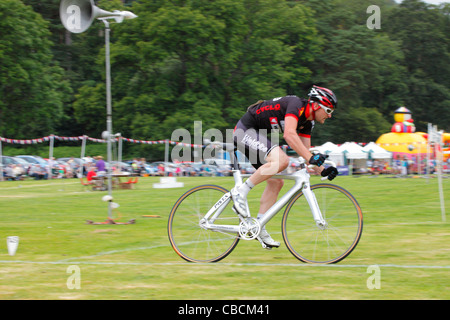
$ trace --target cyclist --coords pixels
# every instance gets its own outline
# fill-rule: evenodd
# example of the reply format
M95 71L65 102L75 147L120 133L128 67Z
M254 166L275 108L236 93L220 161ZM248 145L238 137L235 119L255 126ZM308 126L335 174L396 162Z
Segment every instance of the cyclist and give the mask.
M308 99L303 99L293 95L266 100L261 100L250 106L242 118L238 122L233 133L234 143L238 150L245 153L256 170L243 184L232 189L231 193L237 213L245 217L249 216L247 197L248 192L256 185L267 180L267 185L261 197L258 219L276 202L279 193L284 183L282 179L271 179L272 176L286 169L289 164L289 158L277 144L273 145L266 135L267 130L279 130L283 131L283 137L290 147L300 156L307 160L308 164L314 164L316 173L327 176L330 181L337 176L338 172L335 167L329 167L325 170L322 166L327 156L320 154L312 155L309 150L311 146L310 140L313 127L315 122L324 123L326 119L330 118L337 105L337 98L331 90L313 85L308 95ZM264 227L260 233L260 237L269 249L273 247L279 247L280 243L272 239Z

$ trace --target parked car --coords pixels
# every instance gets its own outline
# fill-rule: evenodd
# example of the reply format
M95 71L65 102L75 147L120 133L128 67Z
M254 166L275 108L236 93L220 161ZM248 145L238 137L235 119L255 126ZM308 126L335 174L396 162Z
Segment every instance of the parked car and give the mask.
M158 174L159 174L159 166L163 165L164 169L163 172L165 172L164 170L167 170L166 174L171 175L175 174L177 165L171 162L157 161L155 162L149 163L151 164L149 165L156 166Z
M83 165L84 163L84 161L83 160L79 158L63 157L62 158L58 158L55 160L65 161L63 162L69 163L69 159L70 161L71 159L75 162L78 167Z
M7 156L1 156L1 161L4 166L11 164L21 164L15 157Z
M86 175L86 169L84 166L84 162L82 159L78 158L67 157L64 157L56 159L58 161L62 161L71 167L73 174L74 177L78 176L78 175L80 171L80 167L83 168L83 175Z
M158 174L158 170L157 165L156 165L149 163L144 163L144 165L143 165L146 172L148 174L152 176L154 176Z
M231 176L232 174L232 169L231 165L227 164L220 164L216 166L217 168L216 176Z
M16 161L20 164L22 165L22 166L25 170L25 172L28 172L29 168L33 165L32 164L21 158L17 157L13 157L15 161Z
M122 172L128 172L132 173L133 171L131 165L125 162L113 161L111 161L111 165L115 168L120 167ZM106 161L106 167L108 167Z
M5 173L6 169L6 167L11 166L13 166L17 168L19 176L20 175L26 175L28 167L26 167L22 164L20 160L14 157L6 156L1 156L1 162L3 166L3 173Z
M48 162L41 157L40 156L30 155L19 155L15 157L21 158L29 162L34 164L38 164L46 168L48 166Z

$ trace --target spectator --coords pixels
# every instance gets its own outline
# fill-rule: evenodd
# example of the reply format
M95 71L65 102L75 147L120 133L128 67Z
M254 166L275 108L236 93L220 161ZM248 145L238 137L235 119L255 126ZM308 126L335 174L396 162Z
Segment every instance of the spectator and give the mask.
M13 164L12 166L13 176L14 176L16 180L23 180L23 177L21 177L25 174L25 170L19 165Z
M395 174L401 174L402 172L402 163L401 158L399 154L397 154L396 158L393 162L393 169Z
M37 164L31 168L30 173L30 177L34 177L35 180L39 180L46 179L48 178L48 174L46 169L41 167L41 165Z
M14 177L13 169L11 164L7 165L4 171L4 176L6 180L15 180L15 175Z
M402 176L406 176L408 173L408 158L405 156L401 164L401 174Z
M102 156L97 156L96 159L97 160L95 164L96 169L97 171L97 175L102 176L103 174L104 176L106 172L105 163Z
M54 157L50 157L48 160L48 168L47 166L48 175L51 177L57 174L57 171L53 169L55 169L55 159Z
M138 162L137 158L134 158L131 164L132 169L133 173L138 173L140 172L139 165L139 160Z
M188 164L186 164L185 167L184 171L183 171L185 176L191 176L195 175L193 173L193 168Z
M73 178L74 176L74 172L71 165L69 165L65 167L65 178Z
M146 159L144 158L140 158L139 166L140 170L141 171L145 171Z
M163 164L159 164L158 167L158 175L160 176L164 176L165 172L165 169Z
M88 170L88 172L86 177L88 182L91 182L93 177L96 176L97 176L97 174L95 170L96 170L96 167L94 166L90 166Z

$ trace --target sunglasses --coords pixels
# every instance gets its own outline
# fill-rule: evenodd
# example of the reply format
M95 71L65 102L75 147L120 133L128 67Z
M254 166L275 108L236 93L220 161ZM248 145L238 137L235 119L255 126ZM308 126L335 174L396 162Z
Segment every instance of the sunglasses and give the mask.
M326 106L319 104L318 105L323 109L324 109L327 114L330 114L334 112L334 109L326 107Z

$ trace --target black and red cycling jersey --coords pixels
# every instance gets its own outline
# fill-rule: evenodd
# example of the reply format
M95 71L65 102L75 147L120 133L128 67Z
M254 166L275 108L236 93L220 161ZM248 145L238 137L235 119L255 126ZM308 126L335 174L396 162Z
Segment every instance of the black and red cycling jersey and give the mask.
M241 119L242 124L247 128L274 130L284 131L284 122L286 117L290 116L296 118L298 122L297 129L297 133L301 136L310 138L314 124L314 120L307 120L308 115L306 110L307 100L298 97L293 95L262 101L259 101L248 108L247 112Z

